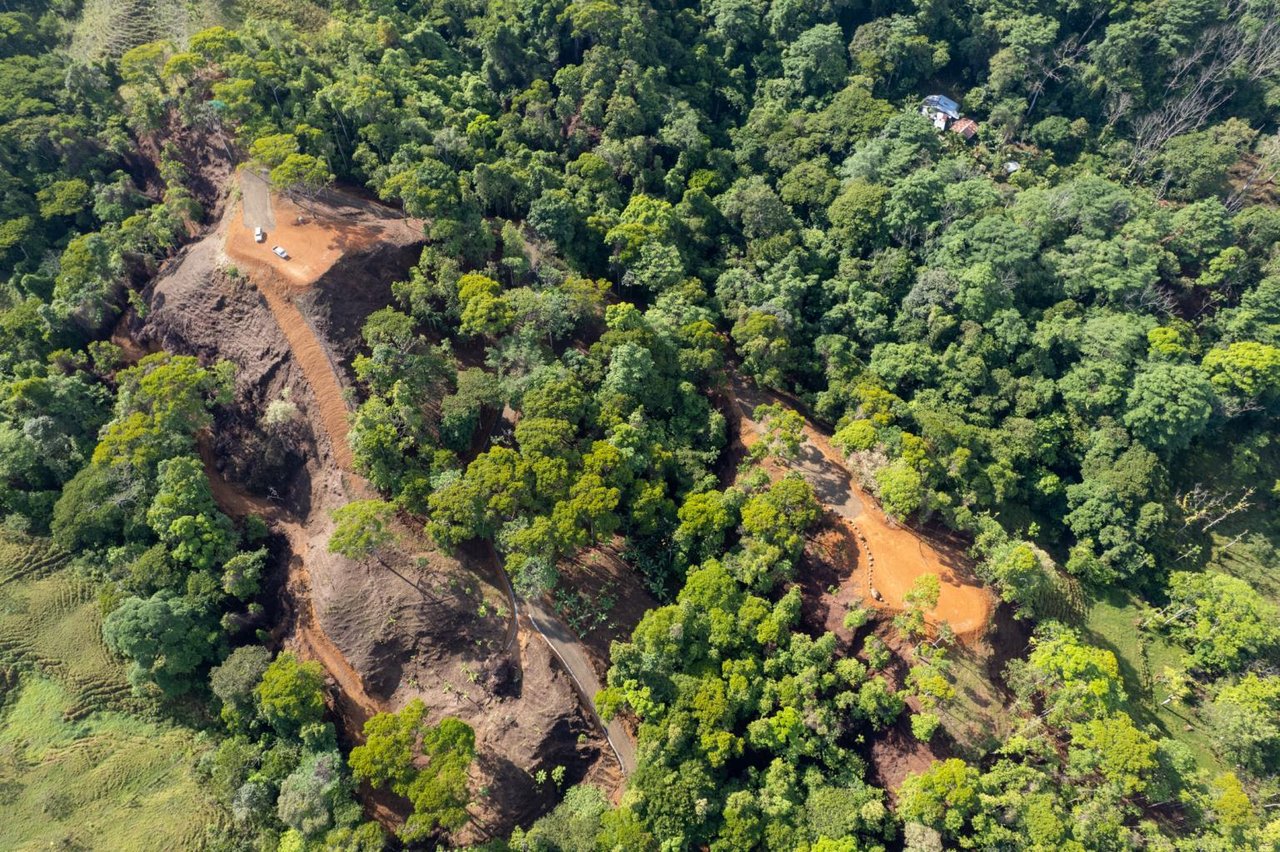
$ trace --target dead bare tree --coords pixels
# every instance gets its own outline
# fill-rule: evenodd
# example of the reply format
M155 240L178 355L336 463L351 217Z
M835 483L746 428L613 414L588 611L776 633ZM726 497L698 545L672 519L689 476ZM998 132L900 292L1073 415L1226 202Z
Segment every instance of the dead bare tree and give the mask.
M1080 59L1086 55L1091 46L1087 41L1089 34L1105 15L1105 11L1099 10L1082 32L1071 34L1056 46L1046 56L1034 55L1029 60L1033 72L1038 75L1037 79L1028 86L1029 100L1025 115L1029 116L1033 111L1039 99L1050 83L1059 83L1076 68Z
M1104 131L1109 132L1128 114L1133 107L1133 95L1130 91L1121 90L1108 94L1106 105L1106 120Z
M1223 414L1229 419L1251 412L1264 410L1262 404L1254 399L1246 399L1229 395L1222 395L1219 400Z
M1138 292L1127 295L1124 300L1129 307L1148 313L1157 313L1166 316L1174 316L1178 314L1179 304L1177 296L1167 288L1157 283L1149 286Z
M1217 549L1219 557L1224 554L1248 535L1250 531L1246 530L1237 535L1228 542Z
M1232 0L1224 23L1204 30L1191 51L1174 59L1159 108L1139 117L1134 125L1134 146L1129 165L1131 174L1144 171L1167 142L1173 137L1202 128L1217 110L1230 99L1239 83L1260 81L1280 72L1280 19L1274 7L1269 8L1259 27L1244 27L1248 4L1243 0Z
M1184 522L1181 531L1197 525L1200 532L1205 533L1232 515L1245 511L1252 505L1250 499L1256 490L1252 487L1247 488L1238 493L1213 491L1202 483L1197 483L1191 489L1177 493L1174 500L1182 513Z
M1229 197L1225 205L1230 212L1235 213L1242 207L1249 193L1257 186L1274 185L1280 176L1280 131L1276 135L1262 138L1257 143L1254 150L1254 166L1239 187Z

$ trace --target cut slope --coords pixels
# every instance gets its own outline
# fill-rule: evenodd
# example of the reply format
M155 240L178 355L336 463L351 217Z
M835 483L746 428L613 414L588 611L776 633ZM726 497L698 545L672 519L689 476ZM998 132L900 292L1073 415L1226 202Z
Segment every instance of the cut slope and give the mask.
M541 641L506 642L511 612L490 564L469 551L454 558L424 547L419 529L403 531L404 547L358 563L327 551L333 509L369 493L359 478L343 468L346 418L342 367L332 353L346 342L335 337L356 328L395 279L404 275L421 235L404 222L388 224L385 210L364 211L361 201L317 202L329 220L347 216L380 231L380 240L337 258L309 287L283 277L260 257L234 261L237 274L228 273L227 230L240 229L251 236L238 209L229 209L218 231L184 251L155 282L143 340L162 341L167 349L232 359L237 365L237 412L223 412L204 451L220 504L234 515L252 511L270 517L279 535L278 556L289 568L284 599L293 619L280 630L287 645L324 664L340 690L339 706L348 740L357 738L369 712L400 707L421 697L435 713L455 715L470 723L477 733L479 781L490 793L477 807L477 822L498 835L541 814L557 800L555 784L537 782L538 771L566 767L566 783L609 777L599 758L608 749L582 709L572 684ZM221 479L248 480L254 457L246 451L264 407L287 391L303 411L302 430L310 425L316 451L267 489L272 499L258 499Z

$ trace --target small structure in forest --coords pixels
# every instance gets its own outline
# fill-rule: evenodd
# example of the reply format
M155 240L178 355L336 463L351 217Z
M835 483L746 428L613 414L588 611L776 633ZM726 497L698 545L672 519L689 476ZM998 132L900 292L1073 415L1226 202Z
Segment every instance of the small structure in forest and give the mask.
M978 133L978 125L972 120L968 118L961 118L951 124L950 130L960 135L966 141L971 141Z
M977 135L979 127L976 122L961 115L958 103L947 96L935 94L924 98L920 108L921 115L929 119L939 133L948 129L958 134L966 141L972 141Z
M959 104L946 96L937 94L925 97L920 109L921 114L932 121L936 129L940 131L945 130L950 122L960 119Z

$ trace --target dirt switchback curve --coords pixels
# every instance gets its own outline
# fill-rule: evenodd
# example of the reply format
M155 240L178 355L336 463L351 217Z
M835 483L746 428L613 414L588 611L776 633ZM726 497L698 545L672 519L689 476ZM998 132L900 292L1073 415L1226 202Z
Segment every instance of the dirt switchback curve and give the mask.
M803 432L804 440L797 458L784 464L802 474L821 503L851 530L858 544L860 596L868 607L904 610L904 598L917 577L929 572L937 575L941 582L938 605L925 616L932 623L946 622L962 640L977 640L985 633L994 614L994 597L973 575L961 550L926 538L888 518L872 496L863 491L846 466L843 454L832 446L827 435L805 418ZM761 427L753 418L754 409L761 404L780 404L793 411L795 407L783 396L758 387L734 371L731 385L741 428L760 435Z
M382 703L369 696L360 677L343 654L317 625L310 593L310 578L305 566L312 536L307 528L282 507L265 499L256 497L228 481L218 472L208 436L201 436L198 445L215 501L224 513L238 519L254 514L259 515L287 539L291 554L286 581L292 588L291 598L302 605L295 608L294 636L304 656L319 660L338 685L339 710L347 722L347 728L353 737L361 740L364 723L374 715L387 709Z

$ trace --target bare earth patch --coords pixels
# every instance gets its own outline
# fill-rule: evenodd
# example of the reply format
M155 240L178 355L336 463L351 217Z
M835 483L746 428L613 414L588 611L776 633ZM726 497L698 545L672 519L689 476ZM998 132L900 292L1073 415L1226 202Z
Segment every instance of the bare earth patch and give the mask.
M763 466L774 479L793 469L800 472L811 485L819 501L828 509L828 523L845 526L852 536L841 534L842 546L853 551L842 559L857 564L847 572L844 582L854 584L854 591L840 591L847 598L858 596L869 609L900 611L905 607L904 596L918 577L929 572L940 576L941 590L937 607L925 614L927 622L936 625L945 621L965 643L977 643L985 633L995 612L995 598L973 575L961 550L905 527L888 518L872 496L861 489L845 465L844 456L829 443L828 436L806 421L803 433L804 440L797 458L783 463L767 463ZM757 405L779 402L792 408L790 401L735 376L732 385L736 403L732 408L741 447L748 449L761 433L761 426L751 418Z
M459 841L476 842L536 818L557 800L555 785L535 778L564 765L567 784L588 778L614 784L611 753L579 702L573 686L540 640L507 641L511 615L488 562L467 551L452 557L432 550L416 525L402 527L400 547L358 563L328 552L332 509L372 493L352 469L346 438L348 410L344 356L355 347L329 336L357 331L369 312L387 303L390 282L404 275L422 240L420 228L384 208L337 194L313 203L307 223L288 229L293 207L277 198L269 210L278 223L269 243L256 244L239 208L231 204L217 229L164 266L151 289L147 321L133 320L126 332L141 346L231 360L237 365L236 407L222 413L202 448L218 502L230 515L261 514L271 523L283 614L275 632L281 644L323 664L330 675L333 704L348 745L359 740L364 719L421 697L436 717L452 714L472 724L477 735L476 789L485 791L472 808L476 819ZM297 462L263 482L253 449L265 405L285 394L299 406ZM393 828L406 804L383 794L365 797L366 812ZM290 254L306 261L284 270L258 250L284 241L288 233ZM256 493L240 486L253 480Z
M560 583L555 593L558 612L581 639L599 677L603 681L610 665L610 647L613 642L629 640L635 627L647 612L659 604L644 587L640 574L625 562L620 549L624 543L619 537L586 550L559 562Z

